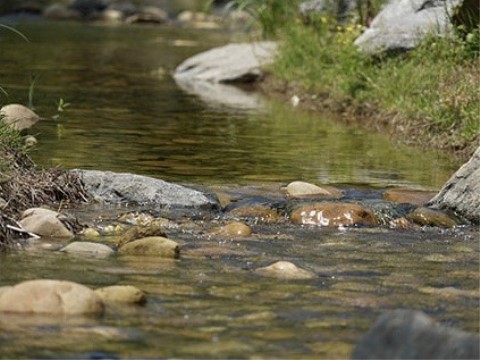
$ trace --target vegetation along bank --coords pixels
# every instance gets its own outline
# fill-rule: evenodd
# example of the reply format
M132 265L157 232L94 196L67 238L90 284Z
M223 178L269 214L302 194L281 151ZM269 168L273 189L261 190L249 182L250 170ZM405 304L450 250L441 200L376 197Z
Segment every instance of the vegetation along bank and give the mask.
M405 142L444 150L462 159L470 157L480 143L479 62L480 33L478 20L479 2L465 1L454 7L450 1L440 1L435 7L425 6L422 1L415 2L417 9L408 1L398 1L385 4L377 0L353 1L297 1L275 0L260 1L236 0L236 5L252 13L261 25L263 36L280 40L280 47L276 62L269 68L270 74L262 84L263 89L308 110L340 112L346 121L389 133Z

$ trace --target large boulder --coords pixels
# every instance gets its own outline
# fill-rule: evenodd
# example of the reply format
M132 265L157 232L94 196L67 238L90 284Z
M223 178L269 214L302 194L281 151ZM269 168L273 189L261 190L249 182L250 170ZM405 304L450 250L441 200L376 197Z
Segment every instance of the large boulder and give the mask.
M86 191L99 201L111 203L126 203L150 206L156 208L186 208L205 209L207 210L219 208L218 202L201 192L179 185L170 183L162 180L144 176L126 173L118 173L106 171L86 170L71 170L76 174L81 176L85 185Z
M445 327L436 323L422 312L410 310L396 310L382 314L356 346L352 355L352 359L479 359L479 337L462 331Z
M41 314L52 315L102 315L104 307L100 297L91 289L83 285L68 281L54 280L33 280L23 282L8 288L0 294L0 312Z
M205 81L213 83L250 83L255 81L263 76L263 67L273 61L277 50L277 44L274 42L255 42L253 43L246 43L230 44L220 47L212 49L194 56L186 60L177 67L174 74L174 78L178 82Z
M458 9L464 0L438 0L434 1L428 0L390 0L373 20L370 26L361 36L356 39L355 43L364 53L373 54L383 52L395 52L408 50L417 46L428 34L441 35L449 32L453 29L450 19L450 15L458 12L457 7Z
M468 220L476 224L480 224L480 146L475 152L469 161L462 166L447 182L438 194L430 201L428 205L434 208L451 211L459 216Z

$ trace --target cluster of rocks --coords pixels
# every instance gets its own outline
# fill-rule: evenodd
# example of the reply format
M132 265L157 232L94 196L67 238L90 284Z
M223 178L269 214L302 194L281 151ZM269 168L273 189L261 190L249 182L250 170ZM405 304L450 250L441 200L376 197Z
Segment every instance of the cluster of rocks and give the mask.
M17 1L16 5L1 9L7 14L24 14L39 15L48 20L97 21L111 23L124 23L128 24L139 23L161 24L170 23L176 23L201 28L211 29L225 27L238 29L250 27L253 22L251 17L245 12L229 10L225 11L217 10L218 14L195 11L195 7L199 7L197 3L192 10L179 8L179 12L168 9L162 6L163 2L141 1L92 0L59 0L55 1L40 1L36 2L26 1Z

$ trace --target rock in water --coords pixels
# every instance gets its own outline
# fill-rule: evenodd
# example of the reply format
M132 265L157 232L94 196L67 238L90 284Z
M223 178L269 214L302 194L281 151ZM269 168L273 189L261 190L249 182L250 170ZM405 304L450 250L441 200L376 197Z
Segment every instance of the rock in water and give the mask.
M38 122L40 118L37 114L30 109L22 105L18 104L10 104L3 106L0 110L0 117L2 117L4 122L9 125L14 129L19 131L30 128Z
M56 315L101 315L104 309L103 304L100 298L94 291L83 285L68 281L54 280L33 280L20 283L4 291L0 297L0 312L25 313Z
M200 81L214 83L246 83L255 81L263 75L262 67L272 62L276 53L277 45L275 42L257 42L253 43L248 43L230 44L203 52L186 60L176 68L174 75L175 80L182 82Z
M257 269L255 272L260 275L268 277L273 277L281 279L291 280L295 279L297 280L314 278L315 274L309 271L302 269L298 267L294 264L290 262L286 261L279 261L266 267Z
M155 256L167 258L179 258L179 245L175 242L166 238L158 236L153 236L151 237L147 237L130 242L126 244L119 248L119 252L122 254L139 255Z
M469 161L462 166L447 182L438 194L427 204L432 207L453 212L459 216L468 220L476 224L480 224L480 146Z
M95 292L100 296L104 303L110 303L139 304L144 304L146 301L145 293L139 289L133 286L129 285L115 285L97 289Z
M352 359L479 359L479 337L462 331L445 327L436 323L422 312L410 310L396 310L382 314L356 346L352 355Z
M116 173L107 171L85 170L72 170L73 173L81 176L85 184L86 191L98 200L105 202L118 203L129 203L141 205L149 205L155 208L189 208L210 210L219 208L218 202L201 192L179 185L166 182L162 180L144 176L126 173Z

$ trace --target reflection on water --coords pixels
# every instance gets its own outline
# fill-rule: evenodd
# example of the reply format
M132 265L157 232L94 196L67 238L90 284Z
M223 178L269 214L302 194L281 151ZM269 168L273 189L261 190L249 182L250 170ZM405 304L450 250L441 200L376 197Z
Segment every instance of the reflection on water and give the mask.
M0 257L0 286L37 278L55 278L75 281L93 287L121 284L135 285L148 293L146 307L110 307L101 319L77 319L0 316L0 357L75 358L253 358L347 358L355 342L382 311L397 308L411 308L425 311L437 320L468 331L478 332L478 230L426 230L348 229L344 231L288 226L265 226L252 222L254 235L245 239L216 238L204 231L210 225L201 220L190 227L168 230L168 236L182 244L182 258L174 261L128 256L115 256L105 259L80 257L37 249ZM30 23L18 26L32 41L29 45L9 34L0 33L0 84L10 92L10 102L25 102L30 74L38 75L34 105L44 119L32 132L36 133L40 144L32 156L43 166L59 165L140 173L175 181L205 184L286 182L292 180L384 186L439 187L458 165L433 153L397 145L384 137L353 128L346 128L322 116L299 114L286 105L267 102L263 111L241 110L203 100L179 89L168 74L185 58L201 50L229 41L230 34L162 27L112 27L81 24ZM314 280L286 281L261 278L253 270L279 260L288 260L318 275ZM57 120L52 119L59 97L72 104ZM107 219L116 217L106 209Z
M378 184L383 185L394 184L434 187L440 186L458 165L435 154L393 144L386 138L361 130L343 127L320 115L304 115L294 111L287 105L270 103L264 111L254 112L221 105L214 101L206 103L214 94L207 88L202 98L191 95L177 87L170 75L176 65L192 54L232 40L233 35L218 32L143 26L135 27L35 23L17 25L31 40L30 44L22 42L18 37L2 34L2 65L0 69L2 84L10 93L10 101L25 102L30 74L38 75L34 101L37 110L45 119L32 131L38 134L39 145L32 157L43 166L60 165L69 168L80 167L139 173L181 182L203 183L288 181L298 179L322 183ZM55 103L60 97L71 104L57 121L51 118L56 112Z

